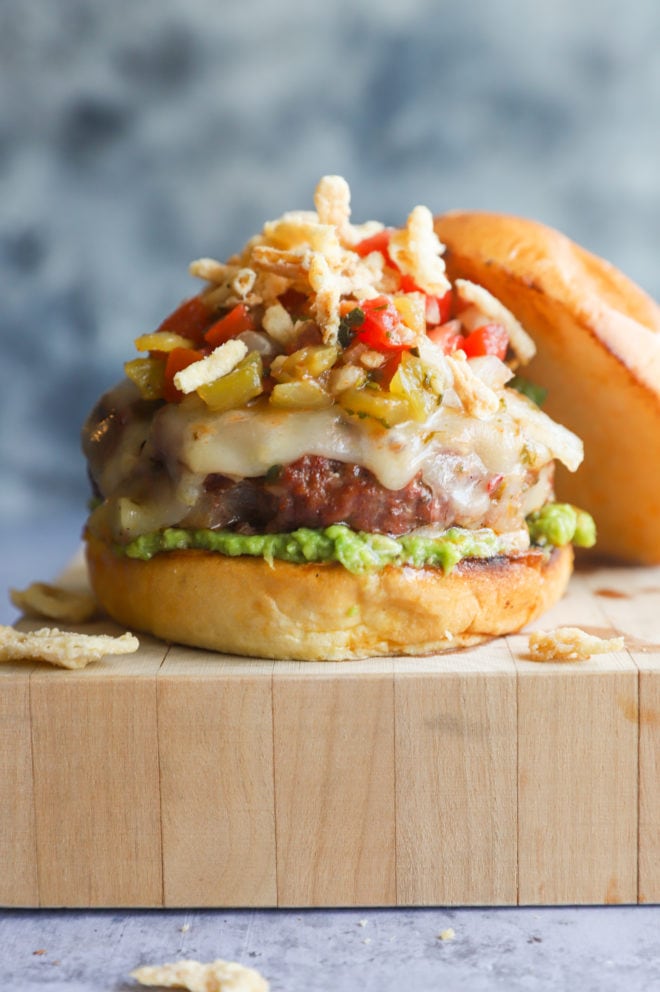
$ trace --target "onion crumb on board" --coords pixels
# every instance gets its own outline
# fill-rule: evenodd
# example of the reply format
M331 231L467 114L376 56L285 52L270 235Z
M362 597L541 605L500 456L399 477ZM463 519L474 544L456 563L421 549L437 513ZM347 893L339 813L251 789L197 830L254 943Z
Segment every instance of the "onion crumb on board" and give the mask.
M91 593L73 590L54 584L43 582L33 582L24 590L10 589L10 600L14 606L28 616L37 616L72 624L81 623L93 617L98 608L95 598Z
M535 631L529 634L529 654L532 660L541 662L550 661L569 661L586 660L593 655L619 651L624 647L624 637L601 638L590 634L579 628L566 626L547 631Z
M36 631L24 632L8 626L0 626L0 662L27 661L44 662L68 669L82 669L90 662L99 660L107 655L132 653L138 650L139 644L138 638L129 633L118 636L85 634L62 631L56 628L42 628Z

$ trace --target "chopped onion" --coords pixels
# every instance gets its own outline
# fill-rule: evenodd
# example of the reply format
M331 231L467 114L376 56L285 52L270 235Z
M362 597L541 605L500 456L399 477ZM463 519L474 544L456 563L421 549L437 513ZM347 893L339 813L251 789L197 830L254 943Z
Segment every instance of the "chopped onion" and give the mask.
M238 335L237 339L245 344L249 352L256 351L263 357L272 357L281 351L273 339L257 331L247 330Z
M495 355L486 355L469 359L470 366L475 374L487 385L491 388L499 390L512 378L514 374L510 368Z

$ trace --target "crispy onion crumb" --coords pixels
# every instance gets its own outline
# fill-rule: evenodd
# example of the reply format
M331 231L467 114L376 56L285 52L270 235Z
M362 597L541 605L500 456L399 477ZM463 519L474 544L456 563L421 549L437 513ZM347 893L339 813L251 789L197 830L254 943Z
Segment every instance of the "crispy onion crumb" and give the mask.
M0 662L25 661L46 662L58 667L70 669L81 669L91 662L99 660L107 655L119 655L136 652L140 643L135 636L129 633L118 636L82 634L63 631L56 628L44 628L30 632L23 632L7 626L0 626Z
M10 601L27 616L37 616L72 624L81 623L91 618L97 610L96 600L91 593L74 591L57 585L43 582L33 582L24 590L10 589Z
M208 964L204 964L190 960L184 960L159 966L143 966L131 972L131 976L142 985L184 989L190 992L268 992L269 984L258 971L235 963L218 959Z
M554 629L550 631L535 631L529 634L529 653L532 660L541 662L550 661L567 661L586 660L593 655L619 651L624 647L624 637L601 638L587 633L580 628L567 626Z

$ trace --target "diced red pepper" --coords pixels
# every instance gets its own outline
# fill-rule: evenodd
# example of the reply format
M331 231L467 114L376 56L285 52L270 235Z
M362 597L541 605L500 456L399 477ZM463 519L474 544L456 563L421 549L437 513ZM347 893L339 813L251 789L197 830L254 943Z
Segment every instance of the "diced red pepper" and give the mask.
M179 402L184 398L184 394L174 385L174 377L176 373L187 367L202 358L203 354L195 349L183 348L176 348L168 353L165 369L163 389L163 396L167 402L175 403Z
M462 348L465 341L466 340L460 332L460 324L456 321L450 321L427 330L427 337L437 345L442 348L445 354L449 354L458 348Z
M389 254L389 244L393 229L387 228L363 240L356 245L353 250L362 258L375 251L381 252L384 257L387 264L391 267L396 267Z
M504 326L498 323L487 323L473 330L459 345L469 358L487 355L494 355L501 360L505 358L509 342L508 335Z
M391 300L385 296L378 297L360 302L360 307L364 313L364 322L356 328L357 338L371 348L382 351L400 351L410 349L415 344L415 336L402 322L398 311Z
M183 303L161 323L158 330L178 334L200 344L212 318L211 311L200 297L193 297Z
M205 340L213 347L217 347L247 330L254 330L254 321L248 308L245 304L241 303L209 327L204 336Z

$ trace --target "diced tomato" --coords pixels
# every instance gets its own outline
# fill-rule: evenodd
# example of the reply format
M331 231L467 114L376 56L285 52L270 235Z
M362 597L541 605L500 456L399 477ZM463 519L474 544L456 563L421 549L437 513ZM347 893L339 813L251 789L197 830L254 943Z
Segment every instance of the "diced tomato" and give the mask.
M163 321L158 330L178 334L200 344L212 318L211 312L208 307L200 297L193 297L183 303Z
M463 341L460 346L469 358L487 355L495 355L501 360L505 359L509 341L507 332L503 325L496 323L487 323L473 330Z
M384 257L387 264L392 267L396 267L393 262L389 254L389 244L390 238L393 232L392 228L387 228L363 240L356 245L353 250L359 255L363 257L375 251L379 251Z
M400 288L404 293L419 292L423 292L415 282L414 278L411 276L403 273L400 278Z
M168 353L165 369L163 389L163 396L167 402L175 403L179 402L184 398L184 394L174 385L174 377L176 373L187 367L202 358L203 354L195 349L183 348L176 348Z
M381 296L360 302L360 307L364 313L364 322L356 328L357 338L371 348L382 351L400 351L409 349L414 345L415 336L402 322L398 311L391 300L385 296Z
M427 330L427 337L437 345L442 348L445 354L449 354L458 348L462 348L466 340L460 332L460 322L453 320Z
M212 346L217 347L247 330L254 330L254 322L251 314L247 306L242 303L236 305L233 309L209 327L204 336L205 340Z

